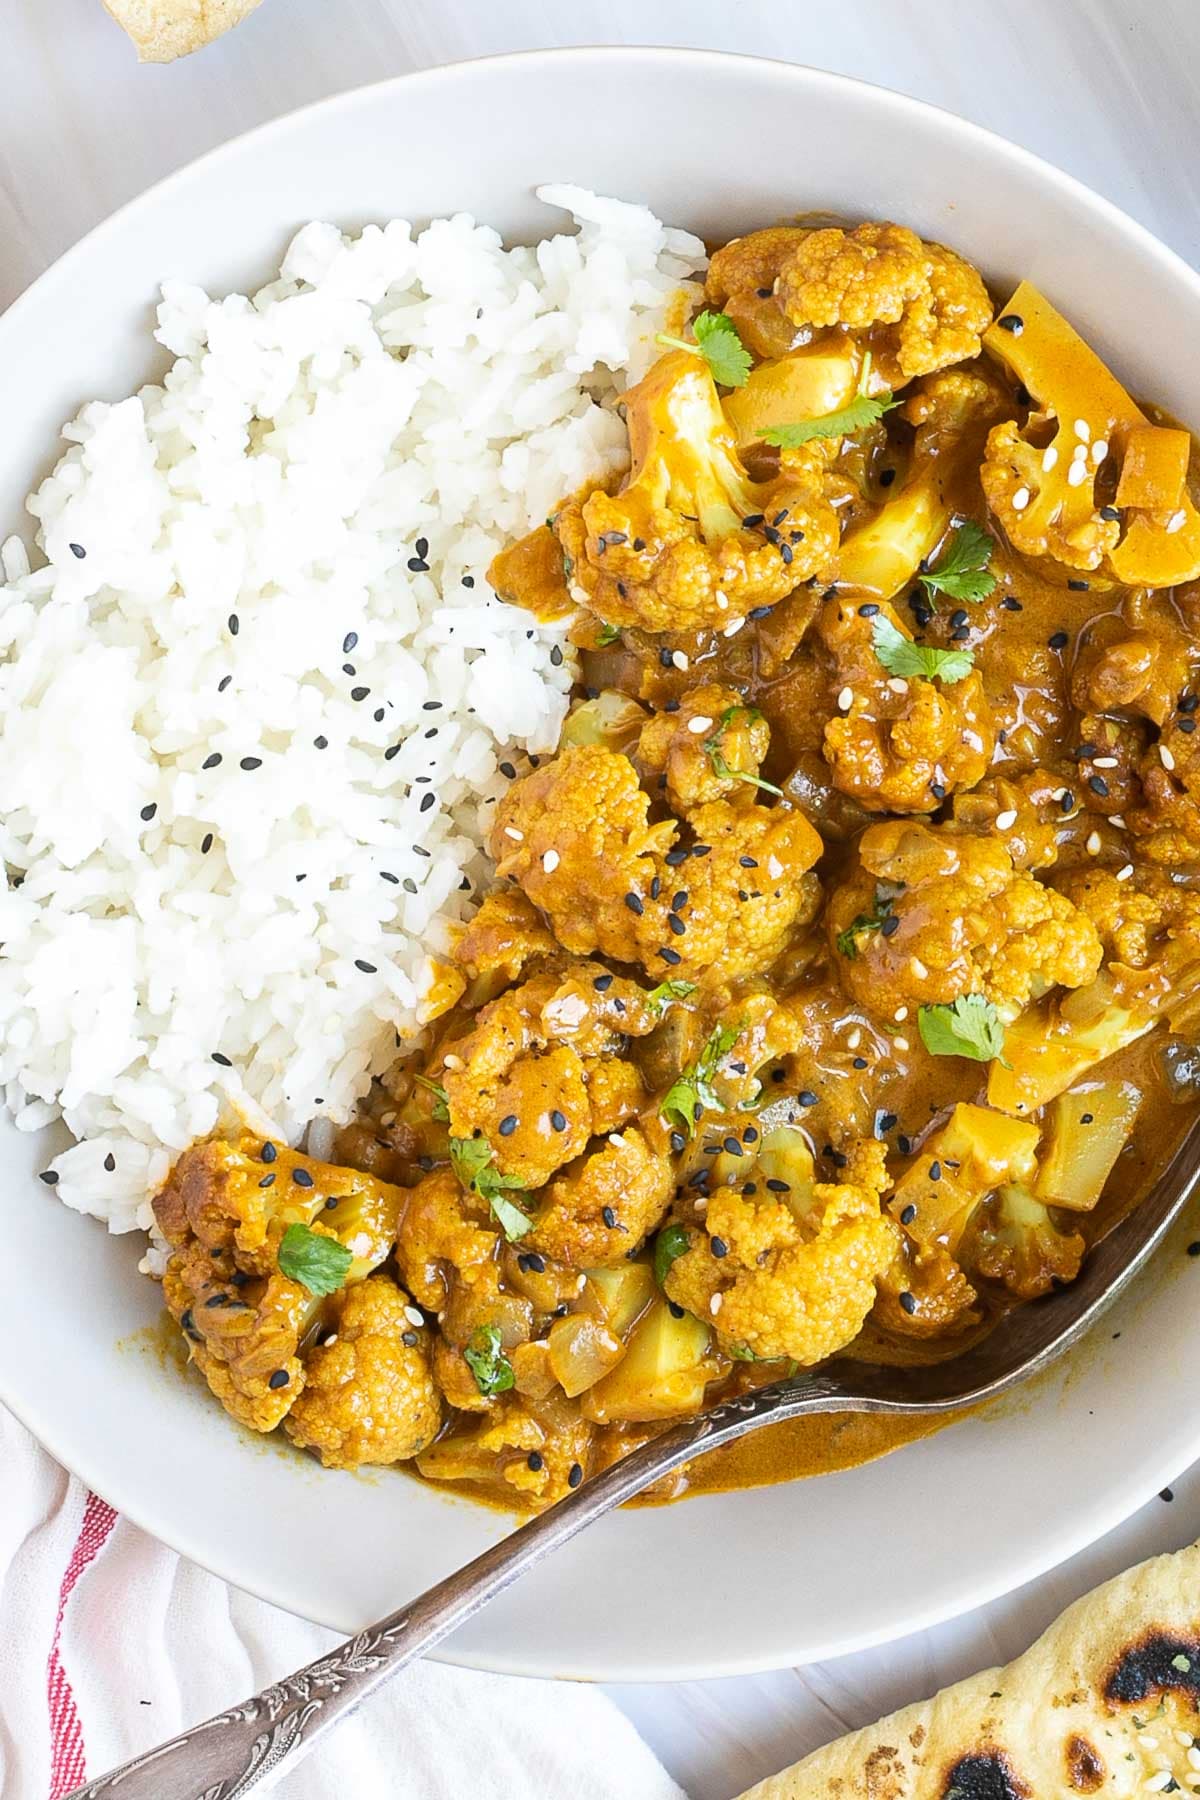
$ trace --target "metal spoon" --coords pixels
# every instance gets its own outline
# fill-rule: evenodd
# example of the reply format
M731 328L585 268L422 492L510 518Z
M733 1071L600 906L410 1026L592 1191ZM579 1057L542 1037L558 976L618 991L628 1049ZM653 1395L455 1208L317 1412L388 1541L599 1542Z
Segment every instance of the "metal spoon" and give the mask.
M821 1412L942 1413L994 1398L1039 1372L1084 1334L1148 1259L1200 1182L1200 1124L1193 1127L1143 1202L1090 1253L1080 1278L1067 1289L1009 1311L990 1335L960 1357L926 1367L894 1368L849 1363L794 1378L721 1403L708 1412L679 1423L629 1454L416 1599L278 1684L76 1790L66 1800L236 1800L286 1761L293 1762L372 1692L455 1630L531 1567L596 1520L684 1462L768 1424Z

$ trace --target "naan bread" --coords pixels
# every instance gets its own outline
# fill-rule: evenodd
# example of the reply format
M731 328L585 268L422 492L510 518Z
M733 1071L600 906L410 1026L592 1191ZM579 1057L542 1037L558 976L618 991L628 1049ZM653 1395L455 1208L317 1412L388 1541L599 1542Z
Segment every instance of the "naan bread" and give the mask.
M1070 1607L1029 1650L1005 1668L986 1671L810 1755L802 1763L750 1789L741 1800L1061 1800L1095 1794L1113 1800L1153 1793L1200 1793L1200 1544L1138 1565Z
M127 32L138 49L139 60L146 62L167 62L200 48L242 21L259 4L261 0L103 0L110 14Z

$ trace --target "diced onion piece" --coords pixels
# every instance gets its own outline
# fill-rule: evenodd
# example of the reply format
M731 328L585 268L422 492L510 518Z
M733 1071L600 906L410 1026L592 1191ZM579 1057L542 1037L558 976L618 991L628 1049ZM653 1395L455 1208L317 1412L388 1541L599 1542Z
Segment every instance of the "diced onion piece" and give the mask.
M1046 1145L1035 1191L1042 1202L1078 1212L1090 1211L1095 1207L1119 1155L1131 1136L1142 1099L1140 1090L1128 1081L1118 1081L1078 1087L1058 1096L1048 1111Z
M718 1363L709 1356L710 1333L708 1327L688 1313L676 1318L665 1301L656 1300L645 1313L632 1334L626 1354L618 1366L582 1398L581 1409L586 1417L601 1423L616 1421L647 1421L689 1415L702 1407L706 1384L718 1374Z
M621 1341L606 1327L583 1312L568 1315L555 1321L548 1334L548 1357L550 1369L568 1397L573 1398L591 1387L618 1364L626 1352Z
M1190 435L1184 430L1145 425L1133 428L1128 433L1116 499L1118 507L1135 507L1155 511L1174 511L1183 499L1191 447Z

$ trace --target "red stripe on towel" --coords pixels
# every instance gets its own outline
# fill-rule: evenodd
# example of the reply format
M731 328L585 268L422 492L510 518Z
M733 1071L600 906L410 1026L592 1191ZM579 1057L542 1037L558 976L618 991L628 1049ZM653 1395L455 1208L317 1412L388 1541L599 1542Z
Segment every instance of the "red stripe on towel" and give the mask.
M113 1508L89 1491L79 1534L61 1583L54 1633L47 1665L47 1696L50 1732L51 1764L48 1800L59 1800L84 1782L86 1774L82 1727L72 1690L58 1653L66 1605L78 1580L97 1555L110 1534L117 1516Z

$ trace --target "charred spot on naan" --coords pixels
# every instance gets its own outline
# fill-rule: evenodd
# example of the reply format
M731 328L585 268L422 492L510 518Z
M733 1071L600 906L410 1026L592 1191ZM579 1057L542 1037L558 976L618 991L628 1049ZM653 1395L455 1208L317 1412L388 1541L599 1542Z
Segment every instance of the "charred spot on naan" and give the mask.
M1200 1701L1200 1631L1183 1636L1177 1633L1153 1629L1123 1651L1106 1678L1103 1689L1105 1699L1115 1705L1141 1704L1152 1696L1172 1692L1186 1695Z
M1099 1754L1087 1739L1076 1733L1069 1738L1065 1748L1066 1771L1068 1784L1073 1793L1087 1794L1097 1792L1106 1782L1108 1773L1106 1765Z
M1032 1800L1031 1789L1018 1777L1004 1752L988 1747L962 1757L947 1771L939 1800Z

